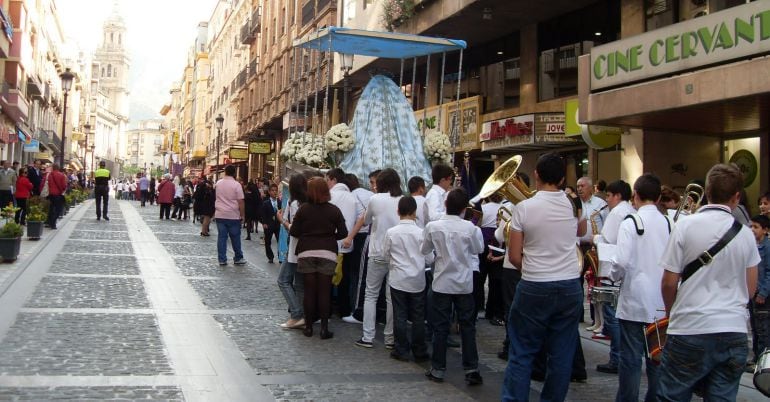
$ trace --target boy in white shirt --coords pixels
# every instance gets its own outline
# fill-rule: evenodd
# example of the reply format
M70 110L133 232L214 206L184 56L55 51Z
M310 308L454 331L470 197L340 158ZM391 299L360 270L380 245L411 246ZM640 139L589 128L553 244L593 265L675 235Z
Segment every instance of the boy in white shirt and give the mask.
M402 361L408 361L410 349L414 355L415 361L427 361L429 357L425 343L424 306L424 296L425 280L424 269L427 257L422 255L421 250L423 242L423 231L416 223L417 205L414 198L407 196L401 198L398 203L399 224L389 229L386 234L383 246L383 255L389 262L389 283L393 308L395 348L391 353L392 358ZM411 346L407 334L407 320L412 321Z
M468 204L468 195L463 189L457 188L447 194L445 203L446 213L441 218L426 225L424 232L424 242L421 248L422 254L436 253L433 275L430 319L433 330L433 353L431 361L431 368L425 375L432 381L443 382L446 366L446 352L452 309L454 307L459 323L462 342L462 359L466 382L470 385L482 384L483 380L478 371L478 355L475 336L476 332L475 324L473 290L473 275L474 257L483 251L484 246L481 230L470 222L460 218Z

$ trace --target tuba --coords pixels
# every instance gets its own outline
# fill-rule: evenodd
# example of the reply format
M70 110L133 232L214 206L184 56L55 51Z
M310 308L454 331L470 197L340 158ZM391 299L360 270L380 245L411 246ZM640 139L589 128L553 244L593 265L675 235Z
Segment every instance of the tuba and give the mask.
M496 193L500 193L503 197L514 204L518 203L533 196L536 192L529 190L527 185L518 178L517 171L521 165L522 157L519 155L514 155L496 169L483 185L479 195L482 199L487 198ZM498 211L497 217L500 221L505 222L506 243L509 243L507 237L509 230L511 215L511 211L505 207L501 207Z
M695 213L699 207L705 194L703 187L695 183L691 183L686 186L673 218L675 223L683 212L687 215L691 215Z

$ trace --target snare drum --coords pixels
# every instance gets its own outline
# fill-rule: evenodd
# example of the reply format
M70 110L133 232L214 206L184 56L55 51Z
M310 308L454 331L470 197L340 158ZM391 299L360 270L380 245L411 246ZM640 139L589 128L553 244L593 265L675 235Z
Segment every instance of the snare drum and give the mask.
M763 395L770 397L770 348L765 348L757 360L753 380L755 386Z
M656 364L661 363L663 350L667 337L667 327L669 323L668 317L665 317L646 326L645 333L645 341L649 358Z
M594 286L591 290L591 301L597 303L606 303L614 307L617 305L618 298L619 294L619 288L610 286Z

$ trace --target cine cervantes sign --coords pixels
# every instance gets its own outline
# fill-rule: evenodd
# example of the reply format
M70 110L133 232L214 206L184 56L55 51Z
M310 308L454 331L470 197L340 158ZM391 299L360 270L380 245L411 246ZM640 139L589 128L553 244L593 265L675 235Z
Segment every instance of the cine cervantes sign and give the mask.
M674 73L763 53L770 52L770 0L761 0L669 26L626 39L595 47L591 51L591 90L597 90Z

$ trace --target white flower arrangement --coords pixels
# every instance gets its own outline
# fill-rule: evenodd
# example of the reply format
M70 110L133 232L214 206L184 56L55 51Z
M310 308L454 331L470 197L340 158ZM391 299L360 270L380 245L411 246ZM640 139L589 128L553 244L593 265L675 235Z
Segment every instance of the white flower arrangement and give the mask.
M326 150L329 152L338 152L336 151L345 152L350 151L353 147L355 143L352 129L345 123L340 123L330 128L327 132L324 137Z
M281 150L281 157L285 160L295 160L297 153L301 150L302 146L302 139L304 135L304 132L296 132L291 135L283 145L283 147Z
M298 138L299 148L294 156L294 160L305 165L316 167L323 167L325 164L326 153L323 144L323 140L320 136L310 135L303 148L301 144L303 138Z
M424 152L427 158L431 161L439 161L450 164L451 158L450 152L451 146L448 136L442 132L433 130L426 132L424 140Z

